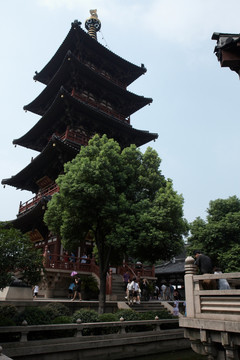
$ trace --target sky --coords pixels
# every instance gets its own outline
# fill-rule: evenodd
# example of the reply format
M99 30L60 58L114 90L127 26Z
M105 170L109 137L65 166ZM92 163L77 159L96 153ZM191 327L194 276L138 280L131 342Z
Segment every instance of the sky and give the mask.
M131 116L131 124L136 128L160 134L158 139L140 148L144 152L148 145L155 149L162 160L161 169L164 177L172 179L174 188L184 199L184 216L190 223L198 216L205 219L210 201L235 195L239 198L240 172L239 160L240 154L240 123L238 118L240 87L238 75L227 68L221 68L214 52L216 41L211 40L213 32L240 33L239 21L240 5L239 0L114 0L11 0L0 2L0 42L1 46L0 87L1 118L0 167L0 179L6 179L16 174L25 167L39 153L20 146L14 147L12 141L20 137L33 127L40 118L37 114L23 111L23 106L35 99L45 87L41 84L33 80L34 73L41 70L55 53L65 38L74 19L81 21L83 29L85 20L90 16L89 9L96 9L102 25L101 31L98 35L98 41L116 54L139 66L143 63L147 69L147 73L130 85L128 90L143 96L153 98L153 103L140 110ZM35 196L30 192L18 190L10 186L0 186L0 221L13 220L17 214L20 201L24 202Z

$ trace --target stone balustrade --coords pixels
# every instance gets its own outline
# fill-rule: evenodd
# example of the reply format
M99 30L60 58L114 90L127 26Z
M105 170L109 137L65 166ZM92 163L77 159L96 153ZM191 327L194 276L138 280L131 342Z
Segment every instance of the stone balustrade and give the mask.
M136 358L141 355L145 355L164 352L171 350L184 349L188 349L190 346L189 340L184 339L183 330L178 327L178 319L174 319L133 321L126 321L122 320L115 322L82 323L79 321L75 324L45 325L36 325L32 326L24 325L20 326L0 327L0 338L3 351L6 355L15 359L23 360L36 360L46 358L61 360L72 357L88 359L96 358L100 360L107 359L115 359L120 358L123 352L126 358L135 354ZM3 342L4 336L7 341Z
M187 257L185 263L185 280L186 310L187 316L179 319L179 325L185 328L185 337L190 339L193 350L203 355L208 355L208 359L223 359L225 360L232 359L239 360L240 358L240 273L209 274L201 275L196 275L196 269L193 257ZM227 290L218 290L217 285L219 279L226 279L230 285L231 288ZM210 279L213 285L213 290L208 290L204 289L204 282Z

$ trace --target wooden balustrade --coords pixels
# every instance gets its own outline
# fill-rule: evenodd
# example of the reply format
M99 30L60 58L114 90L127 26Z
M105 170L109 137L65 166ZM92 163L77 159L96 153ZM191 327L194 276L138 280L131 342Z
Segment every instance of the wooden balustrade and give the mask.
M44 197L50 196L59 191L59 189L58 185L54 183L50 186L41 190L37 195L32 198L24 203L20 202L19 210L19 214L21 214L25 212L31 208L35 205Z
M129 271L131 277L135 276L136 277L138 276L143 277L147 277L147 278L151 277L155 277L155 267L153 266L147 266L143 264L142 266L137 265L139 264L129 263L125 263L124 266L118 267L118 273L122 275L127 271Z
M98 102L94 99L87 96L85 96L73 90L72 92L72 96L76 98L78 98L82 101L90 105L99 110L103 111L103 112L120 120L128 123L130 122L129 118L127 119L126 120L125 116L120 114L107 106L104 105Z

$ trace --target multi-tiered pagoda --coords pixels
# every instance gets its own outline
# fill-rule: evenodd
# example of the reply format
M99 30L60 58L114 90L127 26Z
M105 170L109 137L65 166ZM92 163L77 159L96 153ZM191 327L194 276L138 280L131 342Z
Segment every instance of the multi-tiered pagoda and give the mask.
M56 53L44 68L35 74L33 79L47 85L38 97L29 104L24 106L24 110L33 112L42 118L22 137L13 141L14 144L39 151L39 155L34 158L23 170L10 178L2 180L2 184L9 185L22 190L28 190L36 195L25 203L20 203L19 212L16 219L12 221L14 226L29 234L36 247L44 249L48 244L48 252L58 254L62 252L60 241L49 232L43 221L43 217L47 202L58 189L55 181L59 174L63 173L64 163L74 158L82 146L86 146L90 138L97 133L101 135L105 134L110 138L115 138L123 148L132 144L139 146L156 139L158 135L133 128L130 123L130 115L146 105L152 103L152 99L137 95L127 90L126 87L147 71L144 65L137 66L118 56L97 42L96 33L100 28L101 24L95 11L91 11L91 16L85 23L88 33L83 30L79 21L74 21L68 34Z

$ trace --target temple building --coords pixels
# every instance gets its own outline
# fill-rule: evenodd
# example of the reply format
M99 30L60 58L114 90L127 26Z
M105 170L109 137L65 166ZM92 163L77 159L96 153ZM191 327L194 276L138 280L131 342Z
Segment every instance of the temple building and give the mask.
M156 139L159 135L143 130L135 129L130 123L130 116L143 107L151 103L152 99L137 95L127 90L128 86L147 71L144 65L137 66L120 57L106 48L97 41L97 32L102 27L95 10L90 10L91 16L85 23L87 31L83 30L79 21L75 20L72 24L67 36L51 59L41 71L35 73L34 80L46 85L43 91L30 103L24 107L24 111L30 111L40 116L39 121L23 136L14 140L13 144L38 151L39 153L27 166L18 173L10 178L1 180L3 185L9 185L22 190L27 190L35 194L26 203L20 203L18 215L12 222L13 226L28 234L34 243L36 248L41 248L43 252L47 250L52 260L55 255L62 255L63 251L60 240L55 235L50 233L43 221L43 217L47 203L53 194L59 190L55 182L56 178L63 173L65 163L73 159L83 146L87 146L89 140L97 133L101 135L105 134L119 142L120 146L123 148L133 144L140 146ZM85 239L85 248L91 244L91 239ZM81 257L83 249L78 248L76 256Z
M222 67L228 67L233 71L235 71L240 77L240 34L220 33L214 32L212 36L212 40L216 40L217 41L217 45L215 47L214 52L216 55Z

